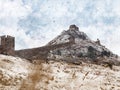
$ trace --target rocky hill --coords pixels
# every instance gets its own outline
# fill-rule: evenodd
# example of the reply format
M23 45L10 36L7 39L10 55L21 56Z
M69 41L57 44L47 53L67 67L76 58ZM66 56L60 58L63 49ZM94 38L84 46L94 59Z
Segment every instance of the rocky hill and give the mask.
M70 43L67 45L64 46L66 47L60 47L53 50L51 49L49 53L48 54L48 60L50 59L57 60L61 60L69 62L78 63L80 63L82 61L91 63L102 64L108 62L106 63L111 63L115 65L120 65L119 61L117 59L117 55L114 54L108 49L104 46L102 45L101 44L99 39L96 40L98 41L93 41L83 32L79 31L79 28L75 25L71 25L68 30L64 31L58 36L47 44L49 46L53 45L57 45L61 44Z
M81 65L77 65L69 63L52 61L48 61L47 63L43 62L42 63L37 60L36 63L37 64L33 64L24 59L19 59L21 58L16 57L1 55L0 56L0 90L119 90L120 88L120 67L118 66L113 66L113 67L112 71L109 67L105 66L98 65L92 64L88 64L83 62Z
M15 51L16 55L17 56L23 58L31 60L29 61L36 60L43 60L50 61L48 60L66 61L64 62L79 64L83 61L87 63L93 63L101 65L99 64L106 64L106 63L110 65L120 65L120 62L118 60L118 56L112 53L111 51L101 44L99 39L96 41L91 40L85 33L80 31L78 27L75 25L70 25L69 29L68 30L64 30L61 34L51 41L46 45L42 47L27 49Z

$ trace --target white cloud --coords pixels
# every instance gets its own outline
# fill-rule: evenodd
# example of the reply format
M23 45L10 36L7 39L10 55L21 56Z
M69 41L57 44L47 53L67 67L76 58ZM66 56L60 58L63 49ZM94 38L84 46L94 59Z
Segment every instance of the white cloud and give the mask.
M115 1L109 0L1 0L0 3L0 35L7 34L12 35L16 37L16 49L28 48L33 47L37 47L45 44L56 36L61 33L63 29L68 29L68 28L70 24L75 24L79 26L82 31L87 33L89 37L95 40L100 37L101 43L102 43L111 50L120 55L119 45L120 37L119 39L120 33L120 26L119 28L120 22L120 5L119 7L120 0L113 0Z
M24 6L22 5L22 1L20 0L15 1L7 0L1 0L0 3L0 35L10 35L21 38L21 36L22 38L25 34L24 30L22 33L21 31L23 30L19 30L18 32L19 27L18 29L18 24L17 24L20 18L26 17L31 11L31 8L30 7L26 5ZM23 46L19 46L19 44L18 44L15 46L23 48ZM25 42L23 41L26 40L26 38L21 39L24 40L21 42ZM16 39L18 39L17 37Z

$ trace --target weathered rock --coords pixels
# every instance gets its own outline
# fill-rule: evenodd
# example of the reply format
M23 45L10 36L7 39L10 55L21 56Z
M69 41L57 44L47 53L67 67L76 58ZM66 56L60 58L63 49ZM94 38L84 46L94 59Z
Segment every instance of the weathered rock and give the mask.
M86 58L86 61L94 62L98 62L100 60L97 58L101 57L102 58L106 57L106 59L112 58L111 57L115 59L114 62L117 62L116 59L117 61L116 55L114 54L108 49L104 46L100 44L100 40L97 40L97 42L93 41L90 39L89 38L84 32L79 31L79 28L75 25L71 25L67 31L63 31L60 35L48 43L47 46L62 44L67 43L65 42L69 42L73 43L71 45L67 45L64 47L60 47L53 50L51 49L49 53L48 54L48 59L60 60L62 59L63 61L72 62L80 61L81 58L85 60ZM104 61L103 59L101 62ZM114 64L116 63L112 63Z

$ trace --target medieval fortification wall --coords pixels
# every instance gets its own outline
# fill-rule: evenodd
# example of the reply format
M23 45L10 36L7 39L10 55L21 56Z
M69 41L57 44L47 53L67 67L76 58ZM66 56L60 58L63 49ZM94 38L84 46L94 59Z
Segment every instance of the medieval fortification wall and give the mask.
M0 54L9 55L16 56L30 60L37 59L44 59L42 60L47 59L47 56L50 51L50 50L54 50L54 49L62 47L67 47L65 46L73 44L73 41L62 44L52 45L45 46L36 48L27 49L19 50L15 50L15 38L11 36L7 35L7 37L5 34L4 36L0 36Z
M61 47L65 47L69 45L69 46L74 43L70 42L66 42L68 43L60 44L56 45L46 46L35 48L29 49L19 50L15 51L16 56L17 56L30 60L34 60L32 59L36 60L38 59L45 60L46 60L49 52L51 51L49 50L53 50Z

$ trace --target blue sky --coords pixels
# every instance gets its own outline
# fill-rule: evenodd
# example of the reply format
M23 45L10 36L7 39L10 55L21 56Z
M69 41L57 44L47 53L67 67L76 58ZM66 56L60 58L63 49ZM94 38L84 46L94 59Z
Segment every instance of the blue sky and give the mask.
M120 0L69 0L0 0L0 35L8 34L16 37L16 49L29 48L36 47L44 45L58 35L64 30L68 29L69 25L74 24L75 24L79 27L80 31L87 33L87 34L92 40L96 40L98 37L101 41L101 43L115 53L120 55L120 47L119 49L120 43Z

